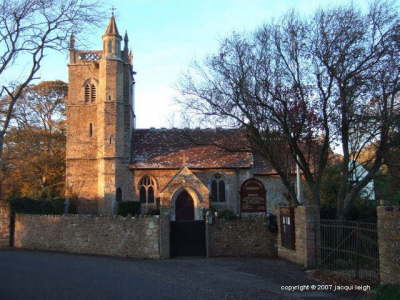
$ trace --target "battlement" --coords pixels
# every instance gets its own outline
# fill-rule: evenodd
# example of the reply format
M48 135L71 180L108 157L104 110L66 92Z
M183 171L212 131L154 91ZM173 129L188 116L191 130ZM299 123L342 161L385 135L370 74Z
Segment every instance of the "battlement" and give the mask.
M94 62L98 62L102 58L103 54L103 50L72 50L70 54L70 63L73 64L85 64Z
M77 58L81 61L97 61L101 59L102 57L103 51L101 50L88 50L86 51L77 51Z

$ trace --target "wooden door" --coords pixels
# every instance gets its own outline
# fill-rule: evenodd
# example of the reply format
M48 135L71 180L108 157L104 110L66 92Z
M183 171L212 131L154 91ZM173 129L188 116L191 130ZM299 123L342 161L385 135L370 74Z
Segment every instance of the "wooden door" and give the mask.
M182 191L177 198L175 204L175 217L176 221L193 221L194 219L194 202L192 198L186 191Z

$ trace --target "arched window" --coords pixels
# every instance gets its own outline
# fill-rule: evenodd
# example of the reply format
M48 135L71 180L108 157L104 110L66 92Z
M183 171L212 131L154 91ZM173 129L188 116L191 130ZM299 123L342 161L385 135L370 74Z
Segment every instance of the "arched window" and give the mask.
M87 79L84 83L83 85L84 89L83 94L84 92L84 99L85 103L89 103L90 102L92 103L96 101L97 92L96 89L96 80L92 79Z
M89 125L89 136L92 137L93 133L93 125L91 122Z
M96 88L94 84L92 84L91 87L91 102L95 102L96 98Z
M89 84L86 84L84 90L84 96L85 102L89 102L91 96L90 95L90 88Z
M140 181L139 185L140 197L140 202L143 203L149 203L151 204L155 202L156 183L154 179L148 176L144 176Z
M226 201L226 197L225 184L220 174L215 174L211 183L211 201L214 202L224 202Z

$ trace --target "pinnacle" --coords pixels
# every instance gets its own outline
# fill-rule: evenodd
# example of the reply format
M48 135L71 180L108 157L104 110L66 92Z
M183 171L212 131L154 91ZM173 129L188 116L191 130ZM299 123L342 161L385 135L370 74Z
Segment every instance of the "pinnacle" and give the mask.
M109 22L108 26L106 30L105 35L114 35L119 36L119 35L115 19L114 15L112 15Z

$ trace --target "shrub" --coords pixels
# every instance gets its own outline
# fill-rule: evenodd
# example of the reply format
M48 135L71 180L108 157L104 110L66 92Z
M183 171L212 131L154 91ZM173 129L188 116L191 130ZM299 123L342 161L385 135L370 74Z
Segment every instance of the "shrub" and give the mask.
M56 199L47 200L51 203L53 212L55 212L52 214L63 214L65 209L65 199L63 198L54 198Z
M335 219L336 217L336 205L332 204L322 204L320 208L320 217L323 219Z
M27 197L21 198L13 198L9 199L12 211L17 213L34 214L43 214L58 215L64 213L64 198L46 199L37 200Z
M68 206L68 214L78 214L78 211L76 201L70 200L70 202Z
M151 208L147 210L146 215L160 215L160 209L158 208Z
M349 210L345 216L347 220L361 221L370 222L376 222L376 210L377 202L366 199L358 198L350 205ZM336 219L336 204L321 204L320 211L320 217L323 219Z
M376 209L377 203L376 201L366 200L368 199L357 198L350 206L350 207L349 211L346 216L345 216L347 220L356 220L368 222L376 222L377 217L376 214Z
M370 299L373 300L389 300L400 299L400 284L384 284L386 285L381 285L376 288L372 291Z
M233 220L238 218L238 216L232 211L228 209L226 209L218 211L218 218L228 220Z
M119 202L118 209L118 215L124 216L131 215L139 215L141 208L140 210L141 205L140 202L130 201L122 201L124 202Z

